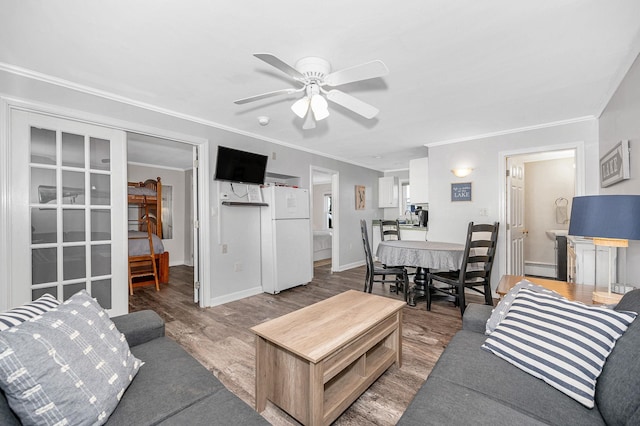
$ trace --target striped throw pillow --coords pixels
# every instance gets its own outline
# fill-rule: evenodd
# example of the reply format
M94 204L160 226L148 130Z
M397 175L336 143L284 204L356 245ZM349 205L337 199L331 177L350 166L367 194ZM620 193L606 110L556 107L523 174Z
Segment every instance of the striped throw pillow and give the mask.
M58 306L60 303L55 297L49 294L45 294L36 300L27 304L12 309L3 313L0 313L0 332L22 323L30 319L37 317L50 310Z
M540 379L589 408L594 406L595 385L603 367L617 340L626 330L638 314L634 312L619 312L603 308L557 298L523 288L519 291L506 316L481 347L526 372Z

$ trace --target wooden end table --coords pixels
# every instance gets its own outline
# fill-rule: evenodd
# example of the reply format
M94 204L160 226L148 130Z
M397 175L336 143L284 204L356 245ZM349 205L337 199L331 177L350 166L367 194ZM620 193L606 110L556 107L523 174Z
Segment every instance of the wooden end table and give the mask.
M331 423L377 379L394 362L401 367L402 339L402 309L406 302L352 290L250 328L256 334L256 411L264 411L268 399L305 425L326 425Z
M586 286L584 285L549 279L531 277L527 277L519 275L504 275L501 279L496 290L500 298L504 297L508 292L512 288L519 282L524 279L558 293L569 300L573 300L582 302L586 304L591 304L596 301L592 300L593 286Z

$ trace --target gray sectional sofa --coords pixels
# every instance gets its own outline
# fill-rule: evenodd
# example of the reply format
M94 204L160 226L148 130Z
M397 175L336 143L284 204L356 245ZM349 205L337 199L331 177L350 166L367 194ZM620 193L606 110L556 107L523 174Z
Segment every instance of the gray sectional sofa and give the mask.
M108 419L107 425L251 425L270 424L255 411L255 410L225 388L218 379L172 340L165 336L164 321L154 311L140 311L112 319L115 325L126 337L133 355L145 362L122 398L116 409ZM7 426L20 425L20 422L9 407L4 396L0 391L0 425Z
M635 320L618 341L608 358L596 385L595 408L589 409L547 384L492 354L480 348L485 339L485 324L491 313L491 306L471 304L466 310L463 319L463 329L455 335L434 367L431 373L399 421L399 425L576 425L640 425L640 319ZM614 310L640 312L640 289L626 294Z

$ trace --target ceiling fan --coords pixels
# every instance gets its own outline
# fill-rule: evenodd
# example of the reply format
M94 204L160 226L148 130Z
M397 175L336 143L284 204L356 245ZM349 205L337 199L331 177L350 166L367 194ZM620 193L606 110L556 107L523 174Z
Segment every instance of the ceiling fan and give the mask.
M342 106L368 119L375 117L380 110L354 97L336 89L328 90L324 87L334 87L358 81L385 76L389 71L385 64L379 60L375 60L337 71L331 73L331 65L327 60L317 57L306 57L298 60L293 67L270 53L258 53L253 55L288 75L302 87L277 90L237 100L233 103L243 104L275 96L304 92L305 96L294 103L290 109L299 117L305 119L302 129L315 129L315 122L324 119L329 116L327 100Z

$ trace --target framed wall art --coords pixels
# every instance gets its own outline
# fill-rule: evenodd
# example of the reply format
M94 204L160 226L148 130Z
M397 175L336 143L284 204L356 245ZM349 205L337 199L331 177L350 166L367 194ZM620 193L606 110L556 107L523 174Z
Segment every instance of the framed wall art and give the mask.
M600 159L600 177L601 187L607 187L626 179L630 179L629 164L629 145L628 140L623 140L616 145Z
M358 210L364 210L365 208L365 197L366 195L365 186L360 185L356 185L355 188L355 209Z
M451 183L451 202L466 201L472 201L472 182L465 182L463 183Z

